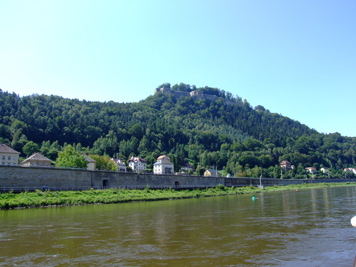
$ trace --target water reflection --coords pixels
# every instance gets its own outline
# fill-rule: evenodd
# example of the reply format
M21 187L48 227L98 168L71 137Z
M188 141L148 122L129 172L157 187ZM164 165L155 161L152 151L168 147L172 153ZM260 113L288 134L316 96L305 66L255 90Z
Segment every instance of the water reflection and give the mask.
M204 265L223 266L297 266L350 266L354 261L356 229L350 226L350 218L355 215L356 187L345 187L257 194L254 202L250 195L169 201L39 209L6 211L0 211L0 262L5 265L68 266L200 266Z

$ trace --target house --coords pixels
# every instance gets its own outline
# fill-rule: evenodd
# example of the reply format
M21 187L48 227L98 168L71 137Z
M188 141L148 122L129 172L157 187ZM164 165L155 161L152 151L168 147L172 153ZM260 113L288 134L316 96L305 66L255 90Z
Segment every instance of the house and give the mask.
M10 147L2 143L0 143L0 164L4 166L4 165L11 166L18 166L18 161L19 155L20 153L14 150Z
M122 172L127 172L127 168L125 162L123 160L117 159L112 158L111 160L115 162L117 166L117 171Z
M193 169L192 165L188 164L190 163L186 163L181 167L181 171L184 172L189 172L189 171L193 172L194 169Z
M356 168L344 168L344 172L349 172L347 171L352 172L355 174L356 174Z
M129 161L129 166L133 171L137 171L137 172L141 171L145 172L146 170L146 161L144 159L137 157L133 157L133 155Z
M286 171L289 171L291 168L291 163L289 161L285 160L281 162L280 163L280 167Z
M209 169L204 172L204 176L209 177L221 177L221 174L215 170L213 169Z
M88 156L89 155L84 155L85 161L89 162L87 164L87 169L90 170L96 170L96 161Z
M323 167L320 169L321 172L325 174L325 173L329 173L329 168Z
M315 167L309 167L305 168L306 172L308 172L312 174L316 173L317 172Z
M168 156L164 155L157 158L157 162L153 164L154 170L153 168L153 173L156 174L173 174L174 172L174 164L170 162L170 158Z
M21 164L21 167L42 167L46 168L51 167L51 160L44 156L40 153L34 153L34 154L27 158L19 164Z

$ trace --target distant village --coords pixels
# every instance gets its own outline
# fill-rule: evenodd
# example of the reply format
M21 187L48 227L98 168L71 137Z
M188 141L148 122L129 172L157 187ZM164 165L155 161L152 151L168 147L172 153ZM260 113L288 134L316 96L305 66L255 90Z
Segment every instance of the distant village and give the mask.
M19 157L20 153L8 146L0 142L0 152L1 166L19 166L24 167L47 168L53 168L52 161L40 153L35 153L19 163ZM179 173L174 173L174 165L166 154L157 158L157 162L153 164L153 174L183 175L189 173L193 173L194 171L193 167L187 162L181 169ZM117 172L129 172L145 173L147 172L146 161L139 157L132 156L128 162L128 168L124 161L120 159L110 158L115 163ZM96 161L87 155L83 155L87 164L87 170L93 171L97 170L96 165ZM283 160L279 165L281 169L287 172L296 168L288 160ZM305 168L306 173L310 173L312 175L317 173L318 171L325 174L329 174L329 169L324 167L323 167L318 170L314 167ZM216 177L221 177L221 173L214 169L208 169L204 172L204 176L209 177L213 176ZM345 168L343 172L347 173L348 172L356 174L356 168Z
M19 158L20 152L16 151L10 147L4 144L0 143L0 157L2 166L17 166L26 167L45 168L49 168L54 167L51 160L44 156L40 153L35 153L24 160L19 164ZM174 164L171 162L169 156L163 155L157 158L157 162L153 164L153 174L174 174ZM133 172L142 173L146 173L146 161L140 157L136 157L132 156L129 161L129 167ZM118 172L127 172L128 169L124 161L120 159L110 158L116 164ZM87 155L83 155L87 164L87 170L96 171L96 161ZM194 171L193 167L187 162L181 169L181 174L190 173ZM203 176L221 176L221 174L215 170L206 170Z

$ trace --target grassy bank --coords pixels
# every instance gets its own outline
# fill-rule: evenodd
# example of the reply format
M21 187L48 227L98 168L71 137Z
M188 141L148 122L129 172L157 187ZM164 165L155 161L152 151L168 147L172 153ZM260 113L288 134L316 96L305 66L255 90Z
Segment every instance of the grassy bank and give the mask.
M96 204L118 203L138 201L148 201L193 198L230 195L258 193L262 191L267 192L273 191L288 190L329 187L352 186L356 186L356 183L349 183L332 183L306 184L282 186L275 186L267 187L263 190L253 186L243 187L235 187L228 188L223 186L219 186L215 188L199 189L190 191L184 190L175 191L174 189L160 190L152 190L148 189L142 190L115 189L99 190L75 191L47 191L43 192L38 190L35 192L11 193L4 193L0 194L0 209L30 208L35 207L75 205Z

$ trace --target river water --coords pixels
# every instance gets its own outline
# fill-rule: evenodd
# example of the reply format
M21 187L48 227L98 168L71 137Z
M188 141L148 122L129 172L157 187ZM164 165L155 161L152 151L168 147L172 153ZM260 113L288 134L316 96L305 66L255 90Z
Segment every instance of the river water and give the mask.
M351 227L350 220L356 213L356 187L342 187L256 194L256 199L252 200L250 195L231 196L181 200L52 208L0 211L0 266L6 266L334 266L352 266L356 253L356 228Z

